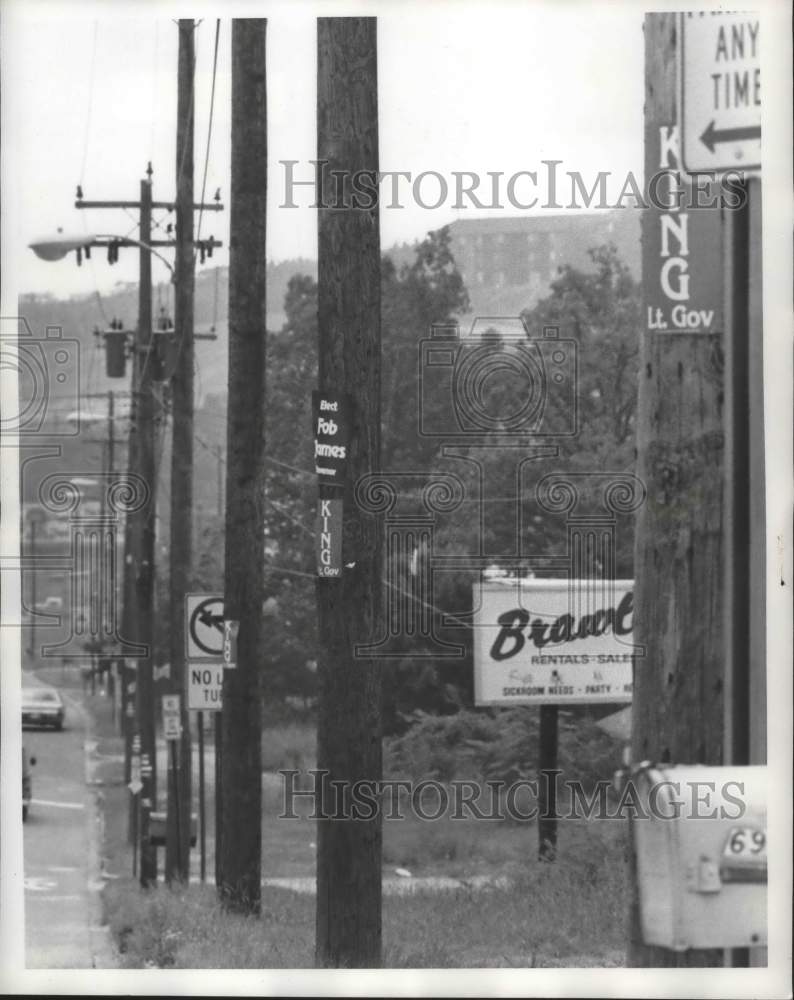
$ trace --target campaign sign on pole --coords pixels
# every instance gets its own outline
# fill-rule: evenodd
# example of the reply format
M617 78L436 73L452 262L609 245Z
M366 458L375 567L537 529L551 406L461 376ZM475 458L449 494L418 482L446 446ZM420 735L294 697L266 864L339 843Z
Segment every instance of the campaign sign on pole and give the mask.
M575 704L603 702L628 702L632 700L633 620L633 581L572 581L556 579L480 583L474 587L474 700L476 705L542 704Z
M642 258L643 292L647 332L652 335L719 334L724 332L724 297L723 228L720 201L734 207L735 192L721 188L716 180L692 177L681 172L680 130L675 120L658 121L646 114L645 129L645 173L653 187L655 196L652 204L643 210L642 231ZM700 207L682 210L679 205Z
M212 711L220 711L222 707L222 695L224 667L223 662L214 663L206 662L188 663L188 683L187 692L189 710Z
M162 695L163 736L167 740L179 740L181 733L180 710L180 697L178 694Z
M343 500L339 499L328 499L320 498L317 502L317 513L315 521L315 544L317 573L318 577L340 577L342 573Z
M326 484L343 484L349 444L350 426L350 403L348 397L343 394L323 392L316 390L312 393L312 414L316 472L320 482Z
M231 620L224 620L223 662L225 669L233 669L237 667L237 639L239 632L240 625L239 621Z

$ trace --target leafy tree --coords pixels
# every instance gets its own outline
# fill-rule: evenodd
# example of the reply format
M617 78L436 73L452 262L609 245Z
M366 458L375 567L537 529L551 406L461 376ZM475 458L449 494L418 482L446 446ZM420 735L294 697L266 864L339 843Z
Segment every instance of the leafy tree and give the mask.
M419 362L420 341L430 336L432 324L450 323L469 308L468 295L452 254L449 227L431 233L418 245L414 262L397 270L388 257L384 259L382 273L382 470L431 469L438 447L438 442L418 435L418 416L421 392ZM430 398L425 400L432 406L444 405L444 401Z

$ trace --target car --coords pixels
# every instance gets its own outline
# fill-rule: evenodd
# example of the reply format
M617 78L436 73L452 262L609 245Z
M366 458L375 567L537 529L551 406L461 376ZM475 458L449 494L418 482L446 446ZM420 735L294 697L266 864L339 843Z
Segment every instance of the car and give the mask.
M32 776L30 768L36 764L36 759L33 755L29 757L24 747L22 749L22 821L26 822L32 797Z
M50 726L57 730L61 730L64 724L65 716L65 705L58 691L53 688L46 687L22 688L22 726L35 724L39 725Z

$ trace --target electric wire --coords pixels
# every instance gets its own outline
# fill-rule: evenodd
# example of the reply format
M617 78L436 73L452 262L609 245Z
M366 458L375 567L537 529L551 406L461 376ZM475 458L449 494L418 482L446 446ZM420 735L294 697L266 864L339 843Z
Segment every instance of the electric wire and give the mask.
M197 243L200 238L207 178L214 112L214 106L217 70L217 65L219 42L220 19L216 19L215 37L209 114L202 183L197 232ZM194 250L194 263L195 261L195 248Z
M93 101L95 64L97 47L98 21L94 19L93 26L92 50L89 74L88 100L82 162L79 177L81 185L83 183L88 151Z

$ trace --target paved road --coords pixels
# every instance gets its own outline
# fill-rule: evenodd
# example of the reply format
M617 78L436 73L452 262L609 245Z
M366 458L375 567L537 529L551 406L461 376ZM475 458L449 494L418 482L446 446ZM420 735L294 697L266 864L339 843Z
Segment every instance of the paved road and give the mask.
M23 730L23 743L37 762L33 769L33 796L28 818L24 826L24 860L26 964L28 968L99 968L113 965L107 931L100 927L101 909L98 891L101 887L98 876L98 816L92 791L87 782L88 754L86 724L79 697L63 692L67 707L65 729L61 732L27 729Z

